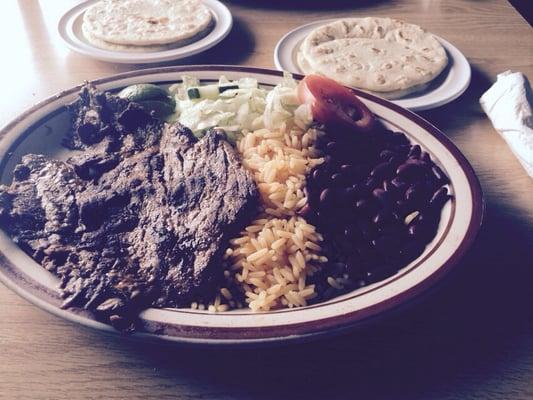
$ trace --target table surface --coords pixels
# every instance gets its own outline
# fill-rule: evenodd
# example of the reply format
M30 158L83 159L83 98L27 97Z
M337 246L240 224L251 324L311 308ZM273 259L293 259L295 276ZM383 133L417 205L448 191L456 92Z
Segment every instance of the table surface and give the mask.
M453 43L466 55L472 66L472 83L464 95L450 104L421 114L445 132L470 160L482 184L486 202L486 219L474 247L451 278L420 302L347 335L311 343L271 349L190 349L167 345L146 344L92 331L62 320L35 307L0 285L0 398L57 399L88 398L127 399L155 398L210 399L278 398L449 399L533 399L533 184L481 110L477 100L501 71L518 70L533 78L533 29L506 1L427 0L399 1L327 0L322 7L303 0L227 1L235 20L233 31L221 44L201 55L174 64L237 64L273 67L273 48L284 33L303 23L330 17L377 15L397 17L422 26ZM89 59L67 50L55 30L61 14L77 2L66 0L44 1L3 0L0 15L0 50L2 55L0 82L4 98L0 106L0 124L4 124L37 101L80 82L142 67L138 65L114 65Z

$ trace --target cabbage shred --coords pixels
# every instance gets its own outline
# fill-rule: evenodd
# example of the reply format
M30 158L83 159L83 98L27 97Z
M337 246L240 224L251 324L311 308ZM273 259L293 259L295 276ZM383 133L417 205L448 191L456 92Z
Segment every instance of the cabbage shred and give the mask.
M297 83L290 74L285 73L283 81L272 89L268 90L259 86L257 80L249 77L242 78L236 81L229 81L225 76L221 76L218 85L238 85L238 89L231 89L221 92L216 99L188 99L187 90L192 87L198 87L200 83L196 78L184 75L182 83L173 85L168 89L176 96L176 114L172 119L177 121L190 128L197 137L202 137L207 129L217 127L225 130L230 141L235 142L243 135L243 131L252 131L263 128L271 130L279 129L283 123L293 120L295 124L304 130L313 120L308 106L300 104L297 97Z

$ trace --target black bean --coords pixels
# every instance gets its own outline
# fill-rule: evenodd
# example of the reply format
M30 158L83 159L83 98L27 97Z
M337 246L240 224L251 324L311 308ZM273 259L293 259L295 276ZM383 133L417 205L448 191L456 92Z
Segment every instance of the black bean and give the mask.
M420 236L421 230L421 225L415 224L413 223L408 226L408 234L413 237L415 237Z
M400 177L395 177L395 178L391 180L391 184L400 190L404 189L408 186L407 182L403 181Z
M434 210L440 210L442 207L448 200L451 196L448 195L448 191L446 187L442 187L436 191L431 198L429 204L430 202L430 207Z
M369 177L366 182L365 185L369 190L372 190L380 185L381 181L381 180L375 177Z
M339 186L341 185L343 181L343 177L341 173L333 173L335 174L331 175L331 181L333 185L338 187Z
M411 201L418 196L415 195L420 192L419 191L417 189L419 185L413 184L415 185L410 185L407 189L405 193L405 200L407 201Z
M427 202L429 196L428 196L427 192L424 187L420 184L414 184L409 186L405 192L404 197L406 201L410 204L417 205L421 205Z
M404 262L409 262L415 259L423 253L425 246L425 242L416 240L412 240L406 243L405 243L403 247L400 251L400 256L406 261Z
M390 194L383 189L379 188L375 188L372 193L375 198L380 202L381 206L385 208L389 208L391 205L391 201Z
M333 154L337 152L338 148L337 143L333 141L331 141L326 144L326 150L329 154Z
M411 164L416 165L422 168L428 168L428 166L425 162L413 157L409 157L405 162L407 164Z
M341 165L340 169L342 173L348 175L352 175L354 172L354 166L350 164L344 164L342 165Z
M360 220L358 221L357 222L357 226L362 235L367 239L370 240L374 239L377 235L378 233L378 229L376 225L370 221L366 220Z
M356 197L361 198L369 195L370 193L370 189L365 185L358 183L360 184L356 184L352 185Z
M423 224L429 226L433 226L437 224L438 224L439 217L434 213L426 210L427 211L421 212L417 215L413 221L414 222L419 224Z
M393 156L388 162L391 167L391 169L395 169L399 166L404 163L405 159L405 157L399 156Z
M384 190L388 193L390 197L396 199L402 195L401 190L397 187L391 183L392 182L388 180L384 180L382 186Z
M409 141L403 132L394 132L391 136L391 141L394 143L402 145L409 145Z
M406 179L415 179L420 177L425 174L426 170L422 165L415 163L404 163L397 168L396 172L399 177Z
M331 238L334 240L335 245L338 249L344 253L348 253L352 252L353 248L353 241L354 240L349 237L343 235L342 232L340 232L336 234Z
M373 246L375 247L378 252L388 255L395 253L398 249L399 242L397 237L393 235L384 235L372 241Z
M409 236L422 240L429 242L434 235L438 226L438 217L436 217L434 213L420 213L408 226L408 232Z
M383 150L379 155L381 159L385 161L389 161L390 159L396 155L396 153L390 150Z
M364 243L364 242L357 245L356 246L356 250L358 255L364 260L371 260L375 259L376 255L376 251L375 250L369 243ZM368 241L369 240L373 240L373 238L367 236Z
M351 186L344 189L341 195L347 202L352 203L356 200L356 194L357 196L356 189L352 186Z
M382 225L390 221L392 217L392 215L390 211L386 210L380 210L379 212L375 214L372 220L373 223L378 225Z
M332 199L332 190L329 188L325 188L327 189L322 190L319 197L321 205L329 205Z
M413 146L412 146L408 154L408 157L417 158L419 158L421 154L421 148L419 145L415 145Z
M439 166L435 165L432 166L432 171L433 175L437 180L437 181L440 185L444 185L450 182L448 178Z
M370 172L370 176L375 177L381 179L389 175L392 171L391 165L387 162L384 162L379 164Z
M368 284L380 281L385 279L393 275L397 272L397 269L387 264L383 264L371 271L366 271L365 283Z
M308 190L309 192L307 196L307 202L310 207L314 210L315 209L319 206L319 197L320 191L319 193L320 188L318 187L314 187L314 185L308 185Z
M298 212L298 214L304 218L309 218L313 212L313 211L310 205L309 204L305 204Z
M401 144L403 145L398 145L394 147L394 150L398 153L402 155L407 156L411 148L412 147L408 144Z
M384 221L383 223L378 226L379 234L393 234L399 237L403 236L405 232L405 226L398 219L395 213L389 213L388 217Z
M356 227L352 225L347 226L344 231L344 236L352 240L360 239L361 237L361 231Z
M359 199L361 200L357 200L355 204L356 209L363 212L364 211L368 210L370 207L370 203L368 200L364 199Z
M395 192L397 189L397 187L392 184L390 180L387 180L385 179L382 184L383 189L388 192Z
M356 197L355 198L356 194L355 189L353 186L350 186L346 187L340 192L342 197L348 200L352 203L355 201Z
M403 218L417 209L417 205L406 201L404 200L398 200L396 203L397 209L397 213L400 218Z
M363 277L364 271L364 264L365 263L361 262L360 257L357 255L349 258L347 263L346 264L346 273L348 273L351 279L355 281L355 280L359 280Z
M361 166L353 166L350 168L341 169L342 172L345 173L345 170L347 175L352 181L357 183L367 176L367 168L364 167L360 165Z

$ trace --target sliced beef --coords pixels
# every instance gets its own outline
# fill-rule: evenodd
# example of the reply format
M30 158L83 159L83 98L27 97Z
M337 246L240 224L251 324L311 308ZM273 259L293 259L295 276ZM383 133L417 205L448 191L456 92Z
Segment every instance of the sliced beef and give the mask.
M223 131L211 130L199 141L188 129L178 124L171 125L163 124L144 112L139 106L86 86L82 91L79 100L70 107L73 117L73 134L66 139L70 147L83 150L66 162L48 159L41 155L26 155L15 169L11 186L0 186L0 224L26 252L47 269L60 277L65 307L76 306L94 311L101 319L111 321L118 329L131 329L139 311L149 306L179 306L209 295L221 276L222 256L229 239L245 227L254 216L258 198L257 189L250 173L243 168L232 146L227 142Z

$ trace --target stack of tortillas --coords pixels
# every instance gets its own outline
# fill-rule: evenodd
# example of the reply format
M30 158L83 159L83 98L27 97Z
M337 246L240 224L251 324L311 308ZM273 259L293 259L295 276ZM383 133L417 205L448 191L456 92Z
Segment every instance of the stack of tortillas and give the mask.
M395 99L426 88L428 83L440 74L448 62L446 51L435 37L418 26L394 19L368 17L342 19L319 27L311 32L302 42L298 55L298 64L304 73L318 73L332 78L346 85L372 92L389 99Z
M209 32L213 24L213 16L209 9L199 0L102 0L88 8L83 17L82 32L87 41L100 48L111 50L140 51L158 51L183 45L199 39Z

